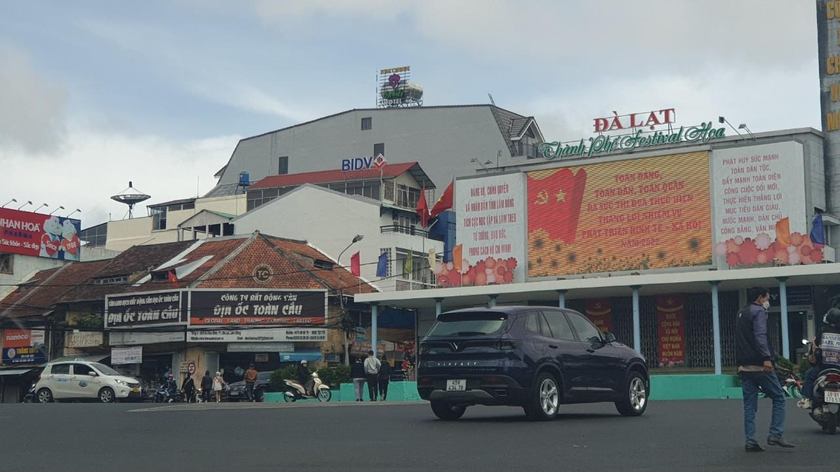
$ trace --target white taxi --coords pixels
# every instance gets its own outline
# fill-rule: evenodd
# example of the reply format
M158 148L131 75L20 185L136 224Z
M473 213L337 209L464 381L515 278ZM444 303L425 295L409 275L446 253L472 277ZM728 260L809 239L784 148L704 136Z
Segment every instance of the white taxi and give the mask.
M48 403L55 400L74 399L97 399L104 403L111 403L121 399L140 399L142 394L140 382L133 378L125 376L111 368L100 363L79 360L75 361L65 361L50 363L46 366L40 376L35 388L36 400L41 403Z

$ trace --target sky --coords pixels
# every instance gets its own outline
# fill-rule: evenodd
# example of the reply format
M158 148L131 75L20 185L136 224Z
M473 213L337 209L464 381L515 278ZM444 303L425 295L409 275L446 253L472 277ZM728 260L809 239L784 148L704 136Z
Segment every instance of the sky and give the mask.
M147 0L143 2L57 1L0 2L0 205L14 198L31 210L45 202L62 217L78 208L84 227L125 217L125 207L108 199L133 183L137 189L153 196L149 204L204 194L216 184L213 176L227 161L240 139L353 108L373 108L378 69L410 65L413 81L424 86L426 105L489 103L489 92L498 106L535 118L547 140L574 140L591 135L593 118L675 107L679 124L691 125L725 116L736 126L745 122L753 132L820 126L815 2L808 0L647 0L621 1L509 0Z

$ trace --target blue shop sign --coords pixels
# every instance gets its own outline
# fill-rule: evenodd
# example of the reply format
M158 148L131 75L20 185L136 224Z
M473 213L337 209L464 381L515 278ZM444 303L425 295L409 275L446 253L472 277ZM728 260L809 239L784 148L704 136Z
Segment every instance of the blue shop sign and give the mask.
M44 353L40 348L30 347L15 347L11 348L2 348L2 364L5 365L28 364L42 364L46 362L46 357Z

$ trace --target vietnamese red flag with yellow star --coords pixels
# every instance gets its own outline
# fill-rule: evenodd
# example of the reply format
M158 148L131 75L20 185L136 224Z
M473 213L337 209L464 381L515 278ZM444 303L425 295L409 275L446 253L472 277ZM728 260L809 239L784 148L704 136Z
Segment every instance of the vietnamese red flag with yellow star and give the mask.
M454 195L454 179L445 190L434 206L431 211L431 218L437 217L441 213L446 210L451 209L454 202L453 193Z
M684 364L685 360L685 328L684 295L665 295L657 297L658 343L658 367L672 367Z

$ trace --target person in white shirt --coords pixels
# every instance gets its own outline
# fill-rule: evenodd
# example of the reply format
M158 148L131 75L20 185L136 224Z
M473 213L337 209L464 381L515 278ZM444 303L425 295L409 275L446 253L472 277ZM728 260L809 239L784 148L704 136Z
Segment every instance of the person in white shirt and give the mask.
M367 378L370 401L377 401L378 393L379 372L381 367L381 363L375 356L373 351L369 351L368 356L365 361L364 364L365 373Z

